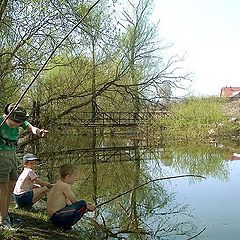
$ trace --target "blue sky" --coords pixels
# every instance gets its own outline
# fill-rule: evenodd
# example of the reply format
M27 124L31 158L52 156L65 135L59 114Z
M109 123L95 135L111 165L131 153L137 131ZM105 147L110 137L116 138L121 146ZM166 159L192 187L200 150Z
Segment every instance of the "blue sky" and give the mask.
M219 95L221 88L225 86L240 87L240 0L155 0L155 17L160 20L159 27L159 34L164 41L170 43L174 43L170 50L172 54L185 55L184 68L188 71L194 73L193 79L193 83L190 90L194 96L199 95L203 96L214 95Z

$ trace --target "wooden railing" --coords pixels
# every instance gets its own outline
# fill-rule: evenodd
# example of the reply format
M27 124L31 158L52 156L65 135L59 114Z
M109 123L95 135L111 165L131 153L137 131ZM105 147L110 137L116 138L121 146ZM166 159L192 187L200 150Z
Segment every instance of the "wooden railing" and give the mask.
M142 112L138 113L134 112L97 112L93 119L92 114L91 112L82 112L76 115L70 115L54 122L54 124L56 124L61 125L61 124L73 126L92 127L92 126L103 127L115 127L113 126L122 127L132 127L144 122L148 119L155 115L163 115L167 112L163 111L157 111L153 112Z

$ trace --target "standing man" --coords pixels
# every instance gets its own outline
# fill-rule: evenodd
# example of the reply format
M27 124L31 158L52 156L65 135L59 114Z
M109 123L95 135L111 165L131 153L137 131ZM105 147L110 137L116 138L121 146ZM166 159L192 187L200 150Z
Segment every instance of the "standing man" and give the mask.
M12 194L16 181L18 177L18 161L16 155L17 144L20 136L20 127L24 129L28 129L34 134L42 138L48 131L32 126L27 120L27 113L25 108L19 106L15 108L15 109L6 120L0 129L0 195L1 193L0 202L0 229L7 230L15 230L11 223L10 218L8 212ZM1 124L14 107L14 104L8 104L5 108L4 116L0 116L0 124Z

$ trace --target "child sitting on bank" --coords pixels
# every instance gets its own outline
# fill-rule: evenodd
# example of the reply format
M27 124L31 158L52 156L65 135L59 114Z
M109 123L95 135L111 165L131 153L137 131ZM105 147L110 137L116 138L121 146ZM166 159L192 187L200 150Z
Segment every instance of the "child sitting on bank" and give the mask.
M35 168L37 161L41 160L34 155L35 154L28 153L23 156L23 164L24 168L17 181L13 192L13 196L15 201L19 208L31 209L32 205L38 201L44 196L45 196L48 191L48 187L49 188L53 186L53 184L44 181L39 178L35 172Z
M90 211L94 211L96 208L93 204L87 203L83 200L77 201L76 197L71 189L71 185L76 181L76 176L75 167L71 164L63 164L60 168L60 178L49 192L47 198L47 203L46 208L51 222L56 226L66 230L70 230L74 224L78 222L87 210Z

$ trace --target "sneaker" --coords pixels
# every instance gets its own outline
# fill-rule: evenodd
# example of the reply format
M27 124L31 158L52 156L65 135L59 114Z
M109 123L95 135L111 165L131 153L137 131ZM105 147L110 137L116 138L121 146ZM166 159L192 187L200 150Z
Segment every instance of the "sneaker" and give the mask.
M19 229L14 227L12 225L8 220L9 219L4 219L0 224L0 229L5 230L12 231L16 231Z
M6 218L7 220L12 226L17 228L21 226L23 222L22 219L18 218L15 218L8 213L7 217Z

